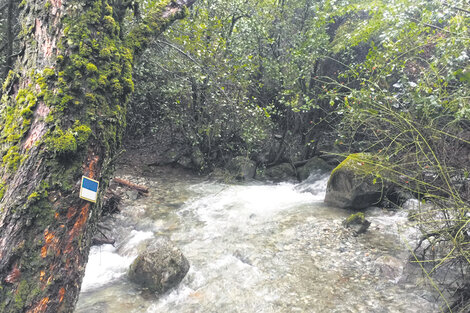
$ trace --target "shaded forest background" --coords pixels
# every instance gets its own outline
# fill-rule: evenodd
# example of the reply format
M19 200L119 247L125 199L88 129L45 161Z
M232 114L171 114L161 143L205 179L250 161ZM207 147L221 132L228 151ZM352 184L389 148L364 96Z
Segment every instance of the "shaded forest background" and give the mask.
M133 74L135 90L128 108L126 149L145 149L171 155L169 161L203 172L225 166L233 157L244 156L256 162L260 170L284 162L296 164L318 155L339 161L350 153L365 152L373 154L374 175L379 179L386 179L417 197L424 204L433 204L433 210L416 212L413 217L424 238L414 252L414 260L420 262L424 272L446 292L447 309L465 312L470 296L468 274L470 259L469 197L470 147L470 29L470 6L467 1L405 0L382 1L286 0L268 1L218 0L197 2L186 19L177 22L137 60ZM0 66L1 81L5 80L16 59L22 52L17 0L0 2L1 19ZM126 23L132 24L134 16L145 15L147 3L135 3L133 15ZM450 281L442 278L450 271L460 278Z

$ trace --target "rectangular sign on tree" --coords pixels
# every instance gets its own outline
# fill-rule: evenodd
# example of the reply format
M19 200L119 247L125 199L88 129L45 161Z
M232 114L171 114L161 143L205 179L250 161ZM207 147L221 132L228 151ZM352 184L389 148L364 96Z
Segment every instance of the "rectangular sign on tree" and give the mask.
M98 181L88 178L89 177L82 176L81 186L80 191L80 198L92 202L96 202L97 198L99 183Z

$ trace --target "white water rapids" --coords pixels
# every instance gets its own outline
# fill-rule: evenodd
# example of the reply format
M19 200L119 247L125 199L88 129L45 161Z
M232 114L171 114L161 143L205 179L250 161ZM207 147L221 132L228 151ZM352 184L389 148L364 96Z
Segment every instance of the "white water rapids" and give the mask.
M301 184L287 183L276 184L256 183L232 185L164 173L164 176L150 178L126 177L131 180L148 185L152 196L133 201L127 200L121 213L107 221L114 229L113 234L117 240L115 247L107 245L92 248L76 313L191 312L241 312L245 313L310 312L438 312L435 294L413 266L407 265L408 252L405 244L413 233L400 225L406 224L406 213L387 213L378 209L366 211L366 217L372 223L368 233L355 237L343 229L341 223L351 212L328 207L323 204L327 177L318 175ZM167 236L181 249L191 264L190 271L178 287L159 297L144 291L127 280L126 273L129 266L138 253L142 243L158 236Z

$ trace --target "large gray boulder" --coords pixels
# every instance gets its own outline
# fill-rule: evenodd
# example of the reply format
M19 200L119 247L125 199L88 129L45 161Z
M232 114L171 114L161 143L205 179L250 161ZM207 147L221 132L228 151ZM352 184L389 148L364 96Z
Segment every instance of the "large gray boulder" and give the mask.
M250 179L254 177L256 173L256 163L248 158L243 156L239 156L230 160L227 165L226 168L229 172L234 177L239 180L243 180Z
M357 209L362 209L379 204L383 198L387 188L380 173L383 172L376 159L369 155L364 153L357 153L349 156L333 170L328 182L325 198L324 202L335 207Z
M328 172L330 171L334 168L324 160L318 157L314 157L309 160L306 164L302 166L297 169L298 177L300 181L306 180L310 175L315 173L322 172Z
M161 294L178 285L187 273L190 267L189 262L178 248L174 246L172 242L167 239L159 238L148 246L145 252L141 253L131 265L128 274L129 279L133 282L156 293Z
M270 167L265 170L264 175L266 178L276 182L284 181L294 179L296 179L296 172L294 167L289 163L283 163Z

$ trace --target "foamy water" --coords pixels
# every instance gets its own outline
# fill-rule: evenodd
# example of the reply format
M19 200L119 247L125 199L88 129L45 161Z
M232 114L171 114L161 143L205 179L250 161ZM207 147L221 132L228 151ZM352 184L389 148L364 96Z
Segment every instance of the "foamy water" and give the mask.
M377 209L365 212L372 224L368 233L359 237L346 236L341 223L351 212L324 206L323 201L328 176L315 175L305 182L298 184L289 183L273 184L254 183L243 185L232 185L209 182L190 183L176 180L156 192L151 190L152 196L128 203L114 223L116 233L119 240L114 247L108 245L92 248L76 313L109 312L115 313L146 312L150 313L165 312L185 313L202 312L257 312L262 313L309 312L434 312L436 308L431 299L433 295L424 285L417 287L415 280L409 280L404 273L408 252L402 241L399 226L406 223L406 214L390 214ZM151 296L126 280L127 268L138 253L139 245L156 236L168 236L183 252L191 264L190 271L178 287L159 297ZM398 268L390 273L383 272L383 264L391 260L397 263ZM162 186L155 182L148 182L152 186ZM163 202L160 194L168 195Z
M114 281L118 280L126 274L129 267L133 260L137 257L138 253L136 247L143 241L154 237L153 232L145 232L132 230L130 233L124 246L125 253L118 253L117 248L109 244L98 246L93 246L90 251L89 258L81 288L81 292L86 292L92 289L101 287Z

